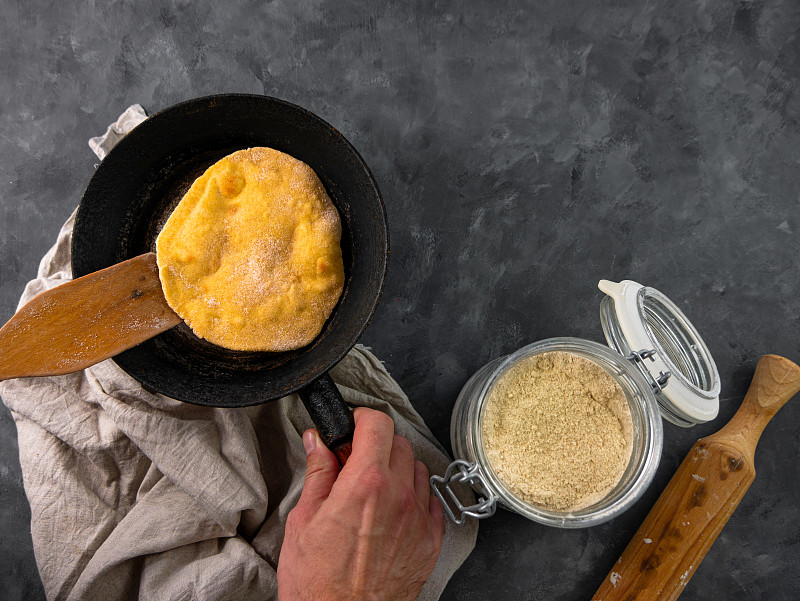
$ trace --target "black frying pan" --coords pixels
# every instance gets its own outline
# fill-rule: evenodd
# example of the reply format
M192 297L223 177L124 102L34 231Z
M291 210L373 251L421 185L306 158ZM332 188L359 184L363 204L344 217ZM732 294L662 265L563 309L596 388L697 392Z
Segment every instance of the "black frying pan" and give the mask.
M301 107L268 96L229 94L191 100L156 113L125 136L104 159L89 182L78 209L72 240L72 271L76 278L153 250L156 238L167 218L196 178L218 159L237 150L255 146L273 147L309 164L319 176L342 218L342 247L345 269L345 283L342 296L319 336L306 348L282 353L230 351L196 337L184 323L115 357L114 362L148 389L190 403L218 407L239 407L263 403L298 391L325 443L345 458L353 427L351 414L327 373L354 345L369 322L380 297L388 264L388 230L385 209L377 183L355 148L332 126Z

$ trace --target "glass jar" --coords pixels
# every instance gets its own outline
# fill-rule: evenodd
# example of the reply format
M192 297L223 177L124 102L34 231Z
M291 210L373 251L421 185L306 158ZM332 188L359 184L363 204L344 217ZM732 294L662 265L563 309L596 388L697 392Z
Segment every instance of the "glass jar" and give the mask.
M718 409L719 377L711 355L696 330L677 307L657 290L629 281L618 283L600 281L600 288L609 295L601 302L601 322L611 348L592 341L575 338L552 338L528 345L507 356L495 360L482 367L468 380L458 396L451 419L451 442L456 459L443 476L434 475L431 479L433 489L443 503L447 514L457 524L469 517L481 519L493 515L498 504L541 524L565 528L581 528L605 522L620 514L638 500L653 479L664 443L661 416L684 427L715 418ZM483 444L483 415L495 382L516 365L532 356L553 351L571 353L598 364L618 383L626 398L632 421L632 448L629 461L618 483L600 500L585 508L566 512L549 510L529 503L516 496L496 473L488 459ZM467 482L478 494L477 504L467 507L462 505L449 486L450 482Z

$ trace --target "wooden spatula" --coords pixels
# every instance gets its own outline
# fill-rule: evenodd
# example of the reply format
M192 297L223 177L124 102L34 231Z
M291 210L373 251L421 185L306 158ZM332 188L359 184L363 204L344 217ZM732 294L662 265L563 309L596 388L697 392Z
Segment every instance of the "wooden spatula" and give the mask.
M155 253L148 253L69 282L37 295L17 312L0 330L0 380L30 376L60 375L80 370L116 355L176 325L182 321L166 303L159 279Z
M775 413L800 390L800 367L782 356L766 355L759 360L751 385L740 408L727 425L718 432L695 443L624 552L593 597L592 601L674 601L679 596L755 478L754 451L763 429Z

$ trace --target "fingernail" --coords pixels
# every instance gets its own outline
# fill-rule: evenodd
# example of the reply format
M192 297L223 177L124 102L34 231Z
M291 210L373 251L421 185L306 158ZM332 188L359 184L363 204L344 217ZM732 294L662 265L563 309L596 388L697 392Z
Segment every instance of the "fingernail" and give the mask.
M307 455L311 453L316 447L317 443L317 438L316 433L312 430L307 430L303 435L303 444Z

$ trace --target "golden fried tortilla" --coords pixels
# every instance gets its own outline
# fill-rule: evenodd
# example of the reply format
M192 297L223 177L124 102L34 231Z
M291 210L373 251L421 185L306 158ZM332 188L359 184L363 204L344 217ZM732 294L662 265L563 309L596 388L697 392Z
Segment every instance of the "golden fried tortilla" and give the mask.
M308 165L286 154L269 148L261 147L238 151L225 157L210 167L194 183L169 218L157 240L157 259L161 282L167 302L197 335L225 348L247 351L284 351L306 346L319 334L343 290L344 272L340 245L341 225L339 215L316 174Z

